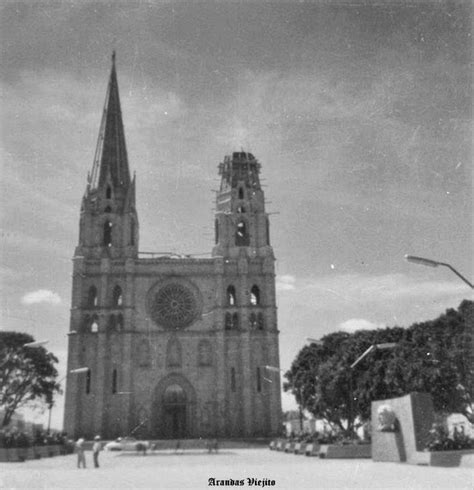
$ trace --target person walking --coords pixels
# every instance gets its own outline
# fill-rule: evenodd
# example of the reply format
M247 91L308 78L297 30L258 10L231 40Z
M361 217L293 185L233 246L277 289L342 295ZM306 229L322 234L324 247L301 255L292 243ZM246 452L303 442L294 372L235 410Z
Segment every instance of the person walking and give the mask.
M94 467L97 468L99 467L99 452L101 451L102 447L100 440L101 439L99 435L98 435L94 437L93 451L93 455Z
M82 464L82 468L86 468L86 464L84 448L84 440L83 438L79 438L76 443L75 447L77 454L78 458L77 459L77 467L80 468Z

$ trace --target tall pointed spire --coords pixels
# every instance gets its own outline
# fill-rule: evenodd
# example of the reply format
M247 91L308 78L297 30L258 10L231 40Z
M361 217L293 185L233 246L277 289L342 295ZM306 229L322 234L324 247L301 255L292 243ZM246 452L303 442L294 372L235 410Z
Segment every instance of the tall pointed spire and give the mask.
M112 55L112 65L104 109L96 152L90 182L92 189L103 186L109 173L111 177L114 187L128 187L130 183L130 176L122 118L115 62L115 50Z

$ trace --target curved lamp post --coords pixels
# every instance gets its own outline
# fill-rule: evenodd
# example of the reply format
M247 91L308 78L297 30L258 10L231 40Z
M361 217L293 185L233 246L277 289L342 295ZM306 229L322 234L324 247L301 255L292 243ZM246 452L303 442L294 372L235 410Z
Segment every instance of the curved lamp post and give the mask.
M430 267L434 267L443 266L449 268L453 272L467 284L468 284L471 289L474 289L474 285L453 267L450 264L429 259L416 256L409 255L405 255L405 259L406 261Z
M34 341L23 344L23 347L28 348L34 348L42 346L48 343L50 341L48 340L44 340L40 341Z
M87 367L80 367L82 368L78 368L70 370L68 374L76 374L85 373L90 369ZM47 428L48 435L50 431L51 419L52 409L54 405L54 401L52 401L49 406L48 425L48 430ZM62 384L60 383L65 380L67 376L67 374L61 378L58 382L58 384Z
M350 365L349 388L350 395L349 414L349 418L348 427L349 429L349 424L353 424L354 413L353 400L354 402L353 387L353 371L356 366L371 352L377 350L381 350L392 349L398 344L390 342L391 343L385 343L373 344L363 353ZM351 431L351 436L353 436L353 428Z

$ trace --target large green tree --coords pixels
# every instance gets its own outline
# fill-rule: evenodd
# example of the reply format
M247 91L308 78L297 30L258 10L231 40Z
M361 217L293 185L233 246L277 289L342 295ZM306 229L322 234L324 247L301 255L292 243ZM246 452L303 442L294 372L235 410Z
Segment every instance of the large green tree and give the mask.
M54 364L59 361L52 353L48 352L42 347L25 347L24 345L34 341L33 337L25 333L0 331L0 410L2 414L1 427L8 425L15 411L26 405L45 403L50 406L53 402L53 397L56 392L60 392L60 385L55 382L58 374Z
M415 324L406 329L397 327L351 333L338 332L322 337L321 343L305 346L299 353L285 376L287 380L283 388L293 393L298 404L318 418L324 419L333 426L349 433L353 432L355 418L361 422L370 418L371 401L395 397L415 391L431 393L436 411L459 412L472 417L473 371L472 337L474 325L474 302L464 300L456 311L451 309L435 320ZM396 343L395 348L388 350L374 350L351 370L350 366L373 344Z

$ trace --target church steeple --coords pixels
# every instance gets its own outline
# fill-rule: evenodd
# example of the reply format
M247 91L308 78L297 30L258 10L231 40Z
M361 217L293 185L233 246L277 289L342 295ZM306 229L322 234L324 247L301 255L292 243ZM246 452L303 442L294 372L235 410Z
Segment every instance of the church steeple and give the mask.
M124 131L121 110L117 78L115 62L115 50L112 55L112 66L105 103L91 178L90 184L92 189L104 186L109 174L114 187L128 187L130 184L130 177Z
M259 181L260 164L251 153L241 151L225 157L224 162L219 165L219 173L221 177L221 185L216 197L215 246L212 252L214 256L219 255L227 257L239 257L243 255L250 258L263 257L273 257L273 251L270 245L268 216L265 210L264 194Z
M111 257L133 257L138 255L138 221L135 205L135 177L131 181L125 141L125 137L121 111L114 52L112 56L112 65L92 171L88 176L86 192L82 204L78 253L87 256L101 257L105 254Z

